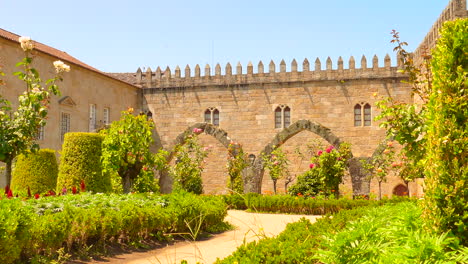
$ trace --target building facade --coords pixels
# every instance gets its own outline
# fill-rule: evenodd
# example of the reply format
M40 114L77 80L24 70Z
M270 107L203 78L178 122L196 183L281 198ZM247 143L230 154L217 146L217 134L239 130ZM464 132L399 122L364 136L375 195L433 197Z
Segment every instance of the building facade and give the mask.
M341 57L334 63L330 57L323 63L317 59L311 64L307 59L302 62L292 61L286 68L286 61L264 63L260 62L255 67L250 63L245 67L239 64L234 67L227 63L222 71L218 63L213 70L209 64L202 69L198 64L193 70L187 66L183 71L178 67L173 71L168 67L164 70L158 67L154 72L149 68L144 72L138 69L136 73L103 73L75 59L67 54L38 43L36 61L39 72L52 75L52 60L61 59L73 66L60 86L63 95L52 103L48 124L45 128L41 146L56 149L61 148L61 136L64 131L92 131L97 125L119 119L120 111L130 106L143 111L150 111L156 126L154 136L157 147L171 151L176 144L183 142L185 137L196 127L206 130L200 135L201 143L211 150L206 162L203 177L205 193L227 193L227 147L231 141L241 144L243 149L252 159L251 174L254 179L248 179L252 191L271 192L273 187L267 171L263 170L260 156L281 145L291 163L289 169L290 178L280 180L277 187L282 193L295 177L308 169L310 153L301 157L297 152L307 150L306 146L315 140L325 146L332 145L338 146L342 142L350 142L353 156L349 172L340 192L358 195L376 192L378 183L369 181L361 169L359 160L377 153L385 139L385 132L373 118L379 114L375 104L381 96L392 96L403 102L417 102L419 98L413 98L410 86L401 82L406 76L398 72L399 62L392 63L390 57L380 58L346 58L346 63ZM21 89L9 89L5 87L21 87L21 83L10 76L14 64L22 58L16 35L0 30L0 55L7 77L7 86L0 88L7 99L16 98ZM435 44L440 29L444 21L468 17L466 0L451 0L414 54L417 63L425 48L432 48ZM398 177L391 175L383 186L383 193L389 196L405 187ZM171 191L171 179L163 173L160 180L163 191ZM423 192L420 182L410 183L410 194L418 196Z

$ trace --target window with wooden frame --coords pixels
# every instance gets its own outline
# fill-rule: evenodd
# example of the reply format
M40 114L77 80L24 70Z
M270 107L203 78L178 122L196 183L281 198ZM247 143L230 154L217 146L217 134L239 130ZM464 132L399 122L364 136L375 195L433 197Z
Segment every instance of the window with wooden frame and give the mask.
M204 121L207 123L214 124L212 125L219 126L220 120L220 114L219 110L213 107L211 107L207 109L206 110L204 113Z
M289 107L285 105L279 105L275 110L274 119L275 117L275 128L284 128L288 127L291 123L291 111Z
M372 116L371 105L368 103L363 102L356 104L354 107L354 126L371 126Z

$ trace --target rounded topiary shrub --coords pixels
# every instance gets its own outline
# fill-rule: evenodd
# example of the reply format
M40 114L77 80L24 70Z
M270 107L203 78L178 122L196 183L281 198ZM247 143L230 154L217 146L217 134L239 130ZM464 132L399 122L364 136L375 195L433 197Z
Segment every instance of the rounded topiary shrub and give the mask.
M22 154L17 157L12 175L11 188L16 191L26 192L29 187L32 194L41 193L45 192L49 190L54 190L56 186L58 170L58 166L54 150L48 149L41 149L35 153L30 153L26 155Z
M84 181L87 191L98 192L106 192L111 190L111 182L110 177L102 174L101 167L101 158L102 152L101 147L103 139L101 135L94 133L73 132L65 134L64 142L62 147L61 158L57 183L57 192L61 192L65 187L68 191L74 186L78 188L80 185L81 181Z

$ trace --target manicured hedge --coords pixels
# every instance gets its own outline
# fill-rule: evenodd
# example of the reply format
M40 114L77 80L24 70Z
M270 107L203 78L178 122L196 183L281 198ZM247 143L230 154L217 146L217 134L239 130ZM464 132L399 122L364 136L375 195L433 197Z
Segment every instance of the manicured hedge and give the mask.
M103 139L101 135L94 133L89 133L78 132L74 133L66 133L62 148L61 159L57 183L57 192L61 193L64 187L69 191L73 186L78 187L83 179L88 190L94 192L107 192L111 190L111 183L110 176L105 174L103 176L101 169L101 147Z
M286 195L263 195L251 193L244 195L227 195L223 196L224 201L228 204L229 208L242 210L247 209L250 211L255 212L281 213L292 214L322 215L330 213L335 213L341 210L365 206L376 206L391 203L396 203L408 200L408 198L403 197L399 197L391 199L375 200L368 200L362 199L352 200L344 198L338 199L328 199Z
M32 195L39 193L43 193L50 190L54 190L56 187L58 170L58 166L54 150L48 149L41 149L35 153L30 153L26 155L22 154L17 157L12 175L11 188L16 192L27 192L29 186Z
M171 233L186 233L189 238L198 235L190 231L200 227L200 232L215 230L219 230L227 213L226 205L221 198L197 196L189 193L182 193L160 196L153 194L130 195L102 194L91 195L86 192L79 195L68 195L56 197L46 197L22 201L18 198L0 200L0 263L29 263L42 257L55 258L57 250L64 248L65 252L76 252L91 245L95 248L114 241L121 243L130 243L149 238L163 240L168 239Z

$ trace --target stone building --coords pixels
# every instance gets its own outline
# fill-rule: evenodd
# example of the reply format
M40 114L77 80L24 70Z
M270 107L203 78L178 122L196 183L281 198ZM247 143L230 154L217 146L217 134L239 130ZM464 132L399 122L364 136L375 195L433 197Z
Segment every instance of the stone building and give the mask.
M307 170L310 156L301 157L295 153L315 139L325 145L338 145L342 142L351 142L353 158L348 176L340 192L351 194L366 194L377 191L376 182L369 182L360 170L359 159L369 157L379 150L379 145L385 140L385 131L372 119L379 113L374 103L379 99L372 95L397 97L400 101L411 102L418 99L412 96L410 87L401 82L407 77L398 72L399 63L392 63L389 56L380 59L375 56L371 58L346 58L346 64L341 56L334 64L330 57L323 63L317 59L311 64L307 59L302 62L292 61L288 71L285 61L264 63L260 62L254 67L250 62L247 67L237 64L234 70L232 64L214 66L214 72L208 64L202 70L198 64L193 71L188 65L183 71L178 67L173 71L169 68L143 71L138 69L136 73L115 73L105 74L57 50L52 53L47 50L52 48L38 44L37 49L40 60L40 72L51 72L51 61L58 58L72 64L72 71L61 86L62 95L51 108L51 117L46 128L43 146L60 149L60 124L63 113L71 115L71 131L87 131L99 120L117 120L120 110L130 106L151 112L156 125L155 138L157 146L170 150L195 128L202 128L206 132L200 135L202 145L211 147L203 175L205 193L226 193L227 173L227 147L230 141L238 142L254 161L252 169L254 177L249 188L254 191L272 192L272 182L261 166L260 155L271 151L274 146L282 146L291 162L289 175L293 178ZM451 0L421 44L415 52L415 58L420 56L424 46L432 49L443 21L468 16L466 0ZM22 57L14 34L7 32L0 34L0 58L7 54L8 60L3 65L12 65ZM383 193L389 195L403 187L400 179L392 175L383 186ZM422 190L419 183L410 183L410 195L420 195ZM165 174L160 178L163 190L170 191L171 181ZM284 179L278 183L279 191L284 192L286 183ZM106 111L111 115L109 119L101 118ZM6 98L17 95L8 93ZM93 120L92 113L98 113ZM51 135L50 142L46 136Z
M120 112L130 106L135 107L140 106L139 88L132 84L115 78L96 69L84 63L64 52L38 42L34 42L35 46L33 52L34 60L33 65L41 75L42 80L47 80L55 75L55 70L53 66L53 61L60 60L71 66L71 71L65 74L63 82L58 83L62 96L52 98L47 123L39 132L38 140L42 148L48 148L60 150L64 133L71 131L93 131L99 126L120 119ZM0 86L0 94L13 103L12 107L16 106L18 95L25 90L25 84L12 74L22 69L14 66L25 57L18 41L19 36L0 28L0 63L3 67L2 71L6 74L0 78L7 84ZM0 186L5 185L5 177L0 176Z

